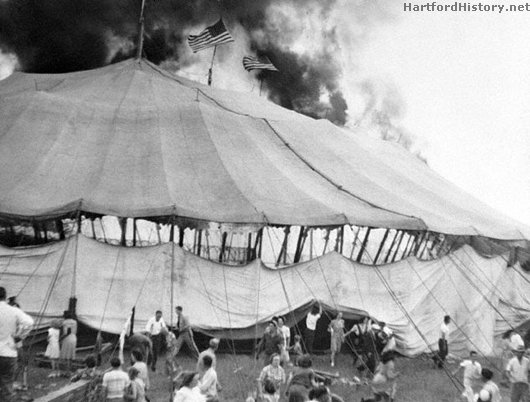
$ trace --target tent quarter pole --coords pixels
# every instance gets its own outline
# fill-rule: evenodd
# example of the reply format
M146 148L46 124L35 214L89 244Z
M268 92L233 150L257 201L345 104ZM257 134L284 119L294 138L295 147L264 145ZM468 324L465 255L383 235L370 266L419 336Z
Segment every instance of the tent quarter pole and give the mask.
M226 246L227 237L228 233L227 232L223 232L222 235L222 239L220 252L219 257L219 262L223 262L223 259Z
M391 263L395 262L396 260L397 255L402 243L404 236L405 232L404 231L400 231L399 238L396 248L390 260Z
M361 263L363 255L365 251L369 236L372 228L370 227L368 227L366 231L366 233L364 239L362 243L361 248L356 258L356 261Z
M393 248L397 239L397 237L399 232L397 229L396 231L392 240L392 241L383 261L386 264L389 260Z
M377 252L374 258L373 263L376 264L379 257L381 253L387 238L389 233L390 229L386 229L384 235Z
M295 254L293 263L298 263L300 260L304 243L305 238L307 234L306 228L304 226L300 226L300 230L297 242Z

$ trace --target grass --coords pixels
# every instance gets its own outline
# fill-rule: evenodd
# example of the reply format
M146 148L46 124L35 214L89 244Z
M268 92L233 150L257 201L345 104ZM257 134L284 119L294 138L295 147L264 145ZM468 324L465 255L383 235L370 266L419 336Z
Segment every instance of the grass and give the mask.
M424 357L413 358L415 359L401 358L396 359L396 369L402 373L399 379L396 402L450 402L459 401L460 394L444 371L434 368L431 360ZM262 367L261 359L257 361L248 355L235 355L226 353L218 355L217 370L219 379L223 387L220 397L222 401L245 401L248 394L256 389L256 382ZM152 402L170 402L170 392L171 382L164 369L164 357L158 363L158 371L150 372L151 390L147 393ZM65 380L51 380L46 377L50 369L31 367L29 373L30 395L36 397L66 384ZM338 358L336 367L330 368L328 355L315 356L313 360L313 367L316 369L340 374L341 378L350 379L359 374L352 367L351 357L347 354L341 354ZM353 386L337 382L330 387L334 393L339 394L346 402L360 402L362 397L369 397L371 393L368 385ZM182 368L188 370L194 370L197 362L190 357L181 353L178 361ZM502 387L503 402L509 401L509 391ZM451 362L447 365L450 371L454 371L459 365L455 362ZM495 381L499 382L499 373L495 372ZM479 359L486 367L487 363ZM128 367L128 360L124 366Z

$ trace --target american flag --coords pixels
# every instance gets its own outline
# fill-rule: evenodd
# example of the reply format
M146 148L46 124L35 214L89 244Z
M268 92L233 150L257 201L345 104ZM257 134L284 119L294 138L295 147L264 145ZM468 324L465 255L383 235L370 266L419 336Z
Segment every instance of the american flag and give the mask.
M243 65L246 71L250 71L256 69L266 70L271 71L279 71L271 62L267 57L263 57L260 59L256 57L249 56L245 56L243 59Z
M224 24L221 18L217 23L213 25L208 27L204 30L198 35L188 35L188 43L194 53L207 48L226 43L233 42L234 40L231 36L224 25Z

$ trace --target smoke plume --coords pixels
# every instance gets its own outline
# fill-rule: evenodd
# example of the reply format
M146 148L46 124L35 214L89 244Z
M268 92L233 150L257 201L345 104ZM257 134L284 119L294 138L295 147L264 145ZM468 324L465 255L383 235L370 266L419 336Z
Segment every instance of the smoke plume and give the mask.
M356 71L355 53L376 24L392 18L384 2L329 0L146 0L144 15L145 27L143 54L150 61L174 72L180 72L199 80L204 78L204 65L209 63L209 52L191 53L186 40L190 33L198 33L221 16L237 43L219 47L217 59L219 66L217 78L223 78L222 65L241 81L256 80L270 99L282 106L316 118L326 118L339 125L346 125L353 118L356 126L360 122L373 124L380 129L381 137L399 142L410 148L410 136L396 123L403 114L398 95L379 90L367 81L350 79ZM142 0L0 0L0 56L15 55L19 69L27 72L44 73L60 73L95 68L134 56L137 51L139 18ZM266 55L280 71L247 74L242 68L241 61L243 55ZM365 102L360 114L350 109L347 101L352 90L359 92ZM231 82L230 87L238 87ZM344 69L348 75L345 80Z

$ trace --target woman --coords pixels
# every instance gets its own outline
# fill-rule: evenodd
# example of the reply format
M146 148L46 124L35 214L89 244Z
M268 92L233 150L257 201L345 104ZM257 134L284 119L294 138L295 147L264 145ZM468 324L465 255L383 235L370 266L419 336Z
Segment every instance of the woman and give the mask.
M48 335L47 339L48 343L45 353L45 357L48 357L51 361L52 371L48 377L58 377L60 373L59 373L57 360L59 359L60 355L60 339L62 323L58 320L53 320L50 327L48 331Z
M293 393L302 395L306 398L308 398L309 392L312 388L318 386L318 384L315 379L315 374L311 367L312 363L311 359L309 355L303 355L298 360L297 366L295 366L289 377L287 388L287 393L289 396Z
M264 393L264 389L267 382L272 382L275 388L275 393L279 399L280 391L280 387L285 383L286 379L285 373L284 369L280 365L280 355L276 353L271 356L271 364L264 367L259 377L259 389L262 396Z
M279 317L278 320L278 328L283 338L283 349L281 355L281 361L282 365L289 362L290 359L288 351L290 344L290 328L284 324L284 320L283 317Z
M331 334L330 348L331 350L331 367L334 367L335 363L335 357L336 353L340 353L341 348L345 338L344 325L343 315L342 312L339 312L336 317L336 318L331 321L328 327L328 330Z
M64 319L62 326L63 332L63 336L62 343L60 351L60 359L66 361L68 370L70 373L71 369L72 360L75 359L77 340L77 323L72 312L68 311L64 311Z
M175 394L173 402L206 402L206 397L200 393L198 386L199 378L198 372L184 371L178 375L177 379L178 385L178 389Z
M126 388L126 392L124 396L124 400L131 402L146 402L145 395L145 385L143 381L138 377L139 371L134 367L130 367L128 371L129 379L130 381Z
M374 393L374 397L375 401L389 401L394 399L395 389L396 384L395 380L399 374L395 371L394 360L394 353L388 352L381 355L381 360L376 369L374 377L372 381L372 390Z

